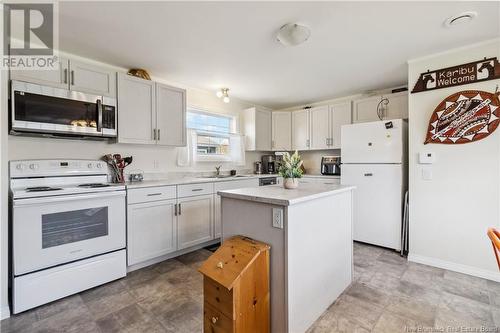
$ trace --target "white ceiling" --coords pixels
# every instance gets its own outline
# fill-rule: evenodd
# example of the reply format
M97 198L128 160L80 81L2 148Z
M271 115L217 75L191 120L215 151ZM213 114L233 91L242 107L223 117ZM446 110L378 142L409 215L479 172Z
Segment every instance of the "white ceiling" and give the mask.
M407 81L407 60L413 58L500 36L500 2L373 2L116 2L60 2L60 47L66 51L127 68L135 67L146 68L152 75L190 86L214 91L221 87L229 87L231 96L275 108L280 108L403 84ZM289 22L300 22L312 28L311 38L305 43L296 47L287 48L275 41L275 33L280 26ZM443 27L443 21L451 15L470 10L478 11L479 17L469 24L448 29Z

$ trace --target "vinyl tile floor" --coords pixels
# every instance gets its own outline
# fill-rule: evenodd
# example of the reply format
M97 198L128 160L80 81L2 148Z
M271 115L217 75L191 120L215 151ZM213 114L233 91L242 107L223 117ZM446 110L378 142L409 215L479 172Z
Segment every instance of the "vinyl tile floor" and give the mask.
M307 333L328 332L463 332L497 332L500 325L500 283L493 282L449 271L408 262L393 251L363 244L354 243L354 277L352 285L331 305L311 327ZM73 332L77 333L94 332L110 333L117 332L202 332L202 277L197 271L198 266L212 253L203 249L129 273L125 278L86 291L14 316L0 322L0 333L21 332Z

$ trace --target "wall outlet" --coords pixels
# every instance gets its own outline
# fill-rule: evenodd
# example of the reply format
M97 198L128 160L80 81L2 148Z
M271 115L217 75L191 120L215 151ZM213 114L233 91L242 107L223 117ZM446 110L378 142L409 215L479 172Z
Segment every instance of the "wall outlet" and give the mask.
M273 219L272 223L273 227L283 229L283 209L281 208L273 208L272 211L273 215Z

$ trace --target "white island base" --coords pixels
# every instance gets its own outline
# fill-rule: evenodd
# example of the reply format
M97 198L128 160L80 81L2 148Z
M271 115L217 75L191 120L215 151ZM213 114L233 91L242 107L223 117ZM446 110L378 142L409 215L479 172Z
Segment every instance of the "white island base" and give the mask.
M303 184L298 189L286 190L279 186L267 186L218 192L222 198L222 238L226 239L234 235L243 235L267 243L271 246L270 264L271 322L271 332L279 333L286 332L294 333L305 332L314 322L338 297L352 282L352 201L352 193L353 187L336 185ZM282 219L281 228L278 215L282 211Z

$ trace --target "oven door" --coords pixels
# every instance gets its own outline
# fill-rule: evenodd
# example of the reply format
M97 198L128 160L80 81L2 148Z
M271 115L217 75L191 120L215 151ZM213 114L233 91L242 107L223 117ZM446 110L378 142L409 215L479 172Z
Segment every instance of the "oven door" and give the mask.
M34 84L17 81L12 81L11 86L11 129L14 131L38 133L68 134L72 135L99 136L103 136L102 125L102 96L88 94Z
M13 269L16 276L53 266L125 248L126 242L125 191L106 192L75 195L57 196L14 200L13 209Z

